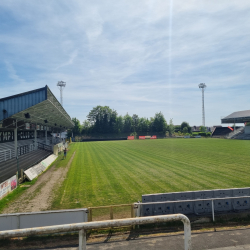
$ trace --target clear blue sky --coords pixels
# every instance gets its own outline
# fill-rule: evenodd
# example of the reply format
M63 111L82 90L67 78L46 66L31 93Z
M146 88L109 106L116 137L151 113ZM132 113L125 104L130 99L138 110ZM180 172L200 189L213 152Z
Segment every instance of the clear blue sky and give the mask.
M173 118L174 124L179 124L183 121L187 121L192 125L201 125L201 92L197 85L202 82L207 84L205 96L206 125L220 125L220 118L236 111L249 109L250 49L250 0L167 0L107 0L103 1L67 0L21 0L0 1L0 98L48 85L59 100L60 95L56 85L57 81L64 80L67 84L64 93L64 107L71 117L76 117L81 121L85 120L88 113L95 105L108 105L122 115L129 114L137 114L141 117L152 117L157 112L161 111L167 120Z

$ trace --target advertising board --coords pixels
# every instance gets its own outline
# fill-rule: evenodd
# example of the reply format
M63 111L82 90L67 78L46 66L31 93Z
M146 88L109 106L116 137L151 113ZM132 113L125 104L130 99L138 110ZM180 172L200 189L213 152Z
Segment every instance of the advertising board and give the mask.
M151 139L157 139L157 137L158 136L155 135L151 136Z
M25 123L25 129L28 130L30 129L30 123Z
M145 139L145 136L139 136L139 139Z
M129 136L128 135L127 140L134 140L134 136Z
M30 181L37 177L40 174L48 168L50 164L56 160L57 156L53 154L54 155L51 155L36 165L30 168L25 171L24 172L27 177Z
M11 192L12 191L17 187L17 181L16 176L14 176L9 179L5 181L0 184L0 199L1 199Z

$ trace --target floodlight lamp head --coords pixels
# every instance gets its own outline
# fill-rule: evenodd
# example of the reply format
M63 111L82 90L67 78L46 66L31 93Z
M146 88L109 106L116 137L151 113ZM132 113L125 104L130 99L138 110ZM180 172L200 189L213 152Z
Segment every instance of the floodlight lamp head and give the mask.
M58 81L57 86L61 87L65 87L66 86L66 82L60 81Z
M199 88L206 88L206 84L205 83L201 83L197 86L199 86Z

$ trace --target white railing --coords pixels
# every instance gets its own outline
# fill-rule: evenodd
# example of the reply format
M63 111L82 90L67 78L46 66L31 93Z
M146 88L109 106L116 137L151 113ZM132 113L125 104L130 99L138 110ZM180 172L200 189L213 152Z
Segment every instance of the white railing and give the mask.
M7 149L5 150L1 150L0 153L0 162L3 161L5 161L11 159L12 157L11 149Z
M192 250L191 241L191 227L189 219L185 215L181 214L176 214L174 215L165 215L146 217L133 218L102 221L93 222L89 222L70 224L52 226L42 227L29 228L25 229L12 230L0 231L0 238L8 238L28 236L33 235L54 233L69 232L75 231L79 231L79 250L86 250L86 230L103 228L116 227L147 224L172 221L182 221L184 225L184 250Z

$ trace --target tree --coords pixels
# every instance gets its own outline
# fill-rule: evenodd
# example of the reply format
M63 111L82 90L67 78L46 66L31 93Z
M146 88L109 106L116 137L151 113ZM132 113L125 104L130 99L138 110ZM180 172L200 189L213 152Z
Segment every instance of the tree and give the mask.
M116 116L115 129L115 133L119 134L123 132L123 125L124 127L123 121L123 117L122 116L118 116L117 118Z
M133 113L132 120L132 124L133 130L135 133L138 129L139 119L138 115L134 114Z
M169 134L170 138L174 133L175 131L175 127L173 123L173 118L171 118L169 122L168 129Z
M132 132L132 125L133 121L131 115L130 117L128 113L124 116L123 121L124 119L124 132Z
M140 118L139 121L138 128L138 132L146 134L149 132L149 128L150 124L149 120L145 118Z
M72 118L73 124L74 122L74 128L73 126L72 130L74 137L76 135L80 135L81 133L81 126L80 121L76 118Z
M200 132L206 132L206 128L204 126L200 126Z
M183 133L186 134L188 133L188 127L184 127L183 129Z
M82 129L81 134L86 135L87 135L91 133L91 129L92 127L90 121L86 120L85 120L82 125Z
M181 126L181 130L184 134L183 128L184 129L186 126L188 130L188 133L191 133L191 127L188 125L190 124L184 121L185 122L182 122Z
M111 109L107 106L99 106L101 105L94 107L89 113L87 117L89 122L90 122L93 127L93 132L98 133L113 133L115 129L115 125L117 114L117 112L116 111Z
M156 132L165 134L166 132L167 127L167 123L165 119L163 114L160 112L158 113L156 113L153 120L152 129L153 131L151 132Z

